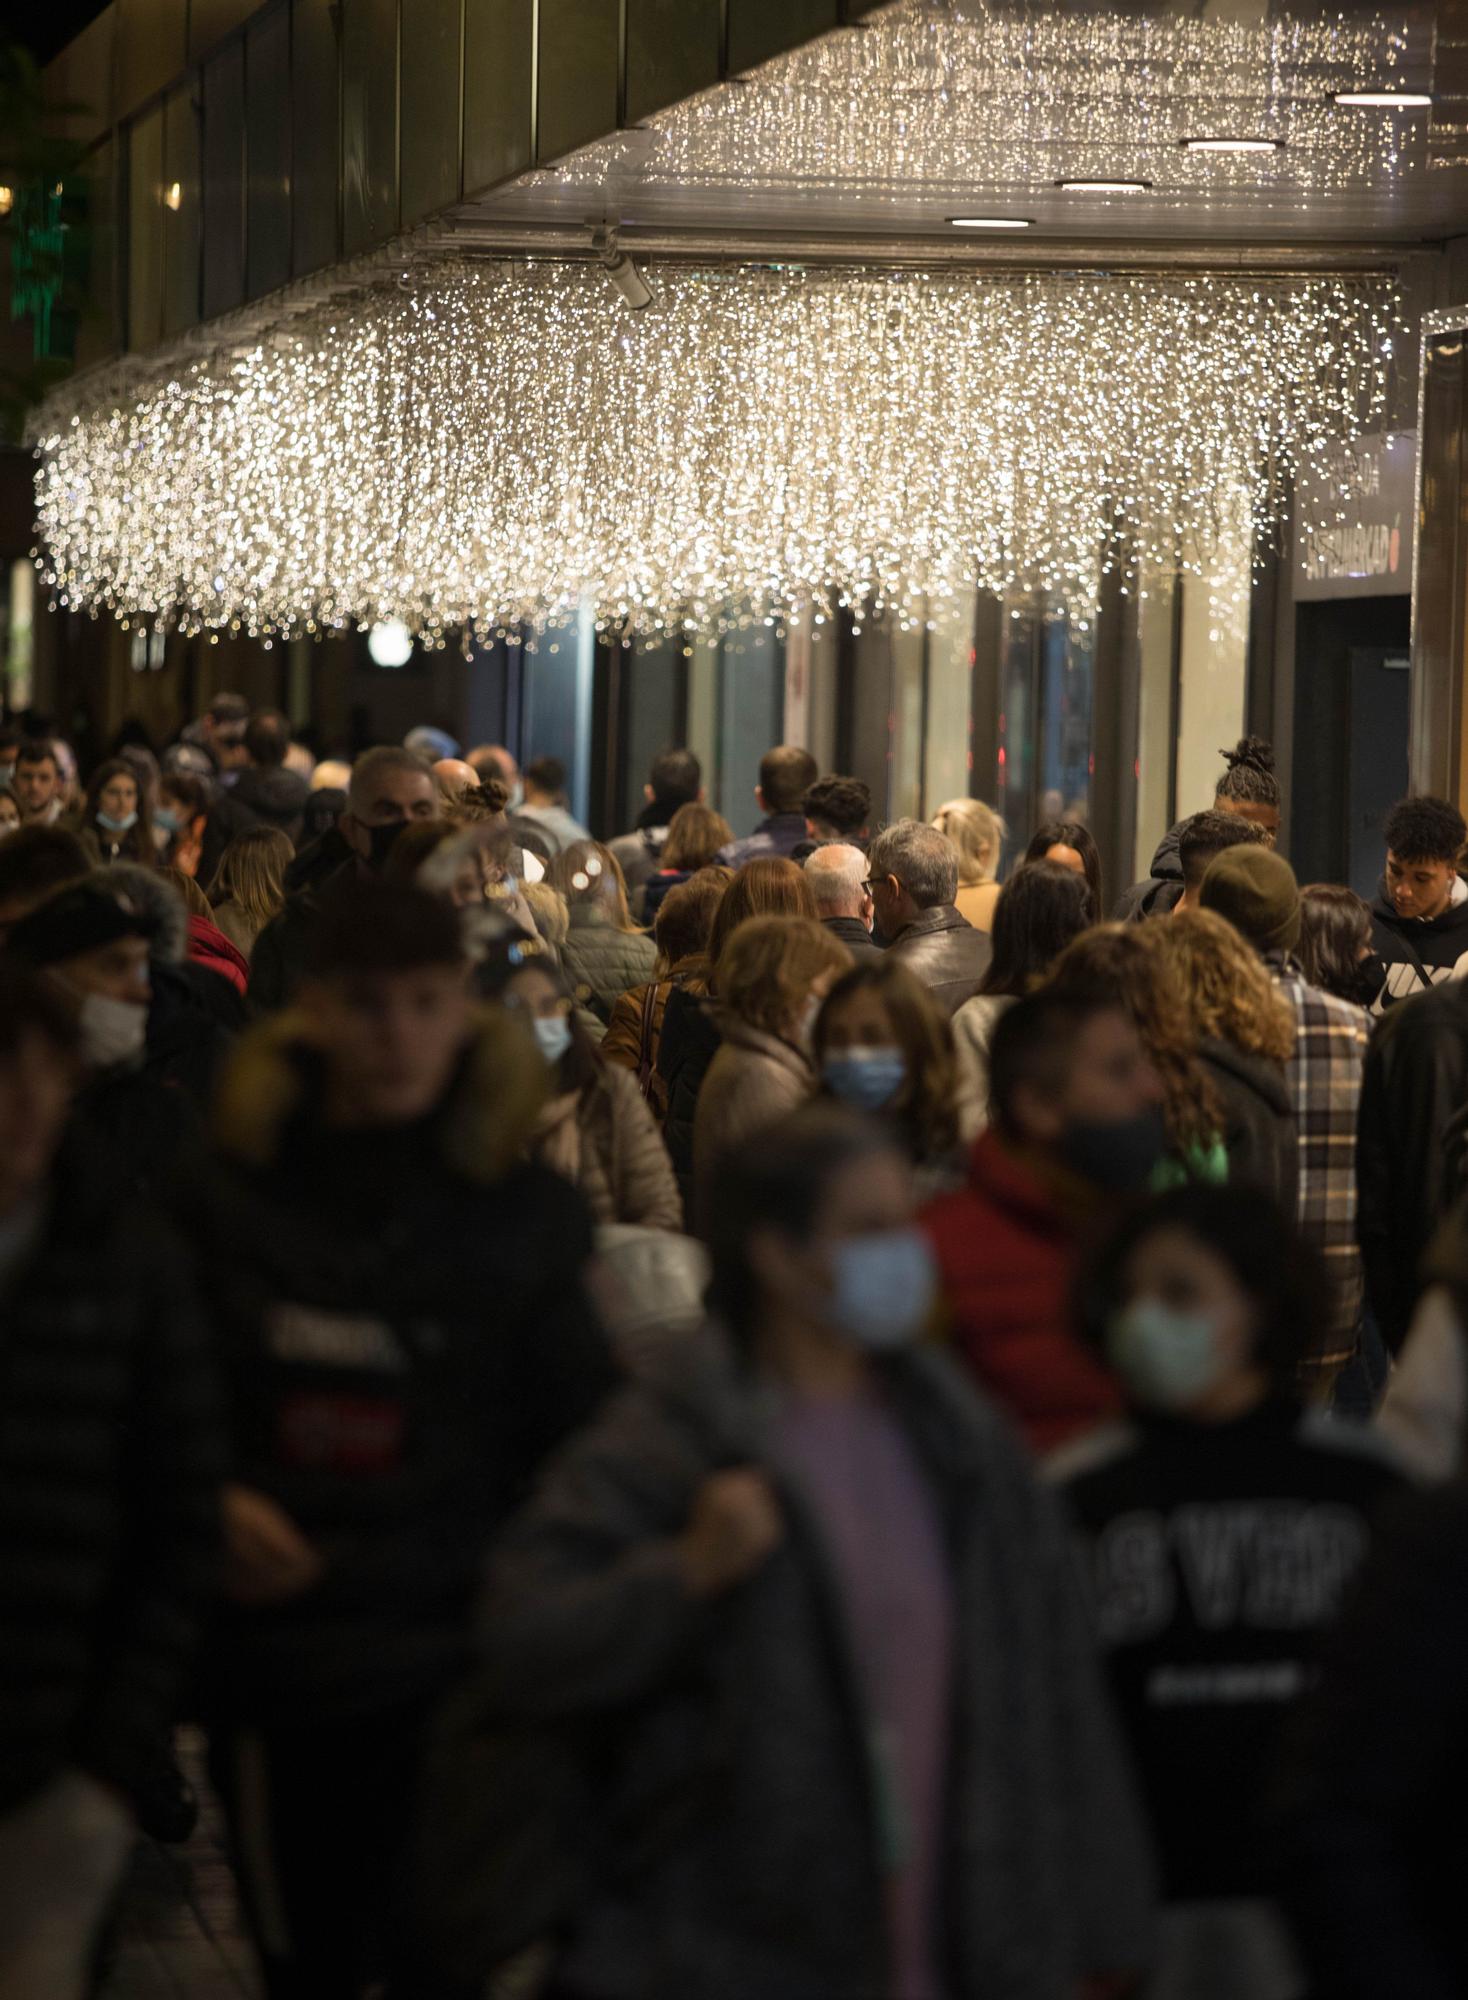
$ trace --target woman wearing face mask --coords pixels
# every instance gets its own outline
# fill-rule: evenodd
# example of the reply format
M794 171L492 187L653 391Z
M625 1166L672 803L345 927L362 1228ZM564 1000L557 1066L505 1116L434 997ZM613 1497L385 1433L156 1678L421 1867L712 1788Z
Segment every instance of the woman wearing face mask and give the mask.
M833 986L816 1021L813 1049L824 1095L891 1122L913 1164L921 1196L924 1200L962 1183L967 1149L982 1123L976 1096L961 1074L949 1018L934 1003L927 989L898 961L887 958L846 971Z
M922 1336L936 1293L904 1155L881 1127L836 1106L812 1106L725 1157L711 1236L713 1324L613 1405L568 1449L500 1544L481 1618L488 1702L509 1727L588 1728L596 1745L595 1808L609 1849L638 1859L560 1915L552 1989L565 2000L623 1990L651 2000L779 1995L795 2000L1059 2000L1128 1990L1146 1952L1148 1874L1129 1786L1099 1689L1064 1532L1022 1449ZM574 1843L585 1821L568 1813L564 1836Z
M1300 938L1295 952L1308 983L1369 1010L1374 1006L1386 982L1387 966L1373 947L1373 921L1370 905L1350 888L1335 884L1315 884L1300 889Z
M633 1077L624 1069L605 1063L579 1021L567 986L546 955L526 944L494 946L479 972L480 989L522 1019L534 1037L550 1078L550 1093L530 1142L531 1156L579 1187L596 1221L678 1231L683 1225L682 1205L665 1147Z
M1305 1989L1267 1894L1262 1815L1287 1713L1313 1679L1320 1642L1367 1547L1378 1510L1401 1483L1395 1468L1365 1432L1304 1415L1295 1387L1299 1363L1329 1318L1329 1291L1317 1256L1268 1197L1254 1189L1192 1187L1173 1191L1127 1221L1102 1250L1076 1292L1085 1333L1122 1382L1132 1419L1052 1461L1086 1545L1110 1677L1151 1813L1167 1900L1161 1968L1148 2000L1293 2000Z
M119 758L104 762L92 775L77 830L84 846L99 866L121 861L154 866L158 859L158 850L148 809L136 772L128 762Z
M749 920L732 933L718 963L717 1012L723 1037L698 1097L694 1123L695 1208L701 1221L717 1195L717 1162L730 1147L775 1123L815 1094L818 1080L812 1054L812 1036L819 1007L836 979L851 967L851 953L815 919L762 917Z
M209 814L209 796L202 780L186 771L166 770L160 774L158 805L153 815L154 837L159 861L197 879Z

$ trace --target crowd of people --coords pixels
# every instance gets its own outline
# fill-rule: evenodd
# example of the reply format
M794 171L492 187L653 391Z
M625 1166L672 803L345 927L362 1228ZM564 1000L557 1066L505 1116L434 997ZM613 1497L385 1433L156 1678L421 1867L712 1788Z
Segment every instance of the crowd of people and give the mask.
M1468 1989L1455 1893L1457 1774L1468 1746L1468 895L1464 819L1449 801L1407 798L1387 818L1380 896L1298 881L1279 848L1284 803L1268 746L1247 738L1131 888L1078 816L1046 822L1006 865L1007 829L978 799L882 826L867 786L784 744L760 763L757 829L738 838L684 748L655 759L635 827L602 842L570 810L564 769L424 727L344 763L314 761L283 718L224 693L164 751L127 739L82 782L67 745L35 722L0 741L0 2000L81 2000L104 1974L138 1841L187 1842L203 1777L180 1765L178 1726L200 1733L269 2000L457 2000L489 1990L593 2000L1441 2000Z

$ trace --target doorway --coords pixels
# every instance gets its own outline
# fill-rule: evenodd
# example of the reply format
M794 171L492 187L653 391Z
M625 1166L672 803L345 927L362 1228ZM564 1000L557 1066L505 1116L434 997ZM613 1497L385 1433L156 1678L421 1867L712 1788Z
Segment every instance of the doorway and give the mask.
M1375 896L1383 868L1382 824L1392 805L1408 792L1411 600L1404 595L1306 603L1297 607L1294 748L1290 809L1290 858L1302 885L1318 880L1347 883L1369 901Z

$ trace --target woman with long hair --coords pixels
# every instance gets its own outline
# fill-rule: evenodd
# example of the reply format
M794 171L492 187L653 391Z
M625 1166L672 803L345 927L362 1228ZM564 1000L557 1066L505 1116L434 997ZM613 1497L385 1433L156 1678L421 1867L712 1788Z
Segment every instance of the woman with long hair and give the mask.
M961 1073L952 1024L925 987L900 961L884 957L852 967L835 982L815 1022L813 1052L824 1095L880 1118L896 1131L913 1165L921 1193L926 1199L962 1182L968 1142L975 1137L981 1121L977 1099Z
M959 885L955 903L960 912L976 929L990 931L1000 891L997 876L1004 835L1004 824L992 808L978 799L962 798L949 801L940 807L929 823L949 838L959 854Z
M1112 996L1131 1018L1163 1086L1163 1111L1169 1145L1163 1173L1170 1179L1226 1181L1229 1161L1224 1143L1225 1115L1219 1097L1198 1059L1197 1040L1183 983L1155 937L1157 926L1113 923L1088 930L1063 952L1046 984L1058 991Z
M654 975L657 953L652 938L632 921L623 873L611 850L600 843L588 840L574 842L548 862L545 879L566 898L570 928L562 951L562 964L577 999L605 1029L617 1000L626 992L645 983Z
M1024 863L1046 861L1069 868L1084 878L1091 895L1091 922L1098 922L1103 914L1101 857L1098 845L1088 827L1078 820L1055 820L1043 824L1032 837L1024 856Z
M1182 910L1156 925L1152 942L1177 974L1198 1042L1199 1061L1218 1093L1226 1114L1225 1141L1229 1162L1229 1180L1260 1186L1293 1215L1298 1201L1299 1138L1284 1066L1295 1052L1296 1019L1258 955L1232 924L1211 910Z
M288 837L278 828L259 826L240 831L226 846L210 890L214 924L248 961L260 931L278 914L286 900L285 875L295 852Z
M1373 948L1373 920L1370 905L1351 888L1336 884L1313 884L1300 891L1300 936L1296 951L1304 976L1313 986L1370 1010L1378 999L1387 976L1387 966Z
M714 865L720 852L734 840L733 830L720 814L698 800L681 805L672 817L661 853L659 869L645 882L638 893L643 921L651 926L662 901L672 888L688 882L696 872Z
M999 896L993 919L993 956L976 995L962 1005L952 1019L958 1049L983 1103L986 1107L990 1043L997 1020L1011 1003L1033 989L1048 973L1061 952L1094 921L1090 889L1082 875L1053 861L1023 863L1011 876Z
M159 857L147 799L137 772L130 762L120 757L108 760L92 772L77 829L83 845L98 866L123 861L137 865L156 866Z
M656 979L623 995L614 1008L601 1051L606 1060L619 1063L637 1075L640 1089L660 1119L667 1107L656 1065L667 1004L676 990L698 997L708 992L708 944L715 916L732 878L731 871L718 866L701 869L671 889L660 901L653 926L658 955Z

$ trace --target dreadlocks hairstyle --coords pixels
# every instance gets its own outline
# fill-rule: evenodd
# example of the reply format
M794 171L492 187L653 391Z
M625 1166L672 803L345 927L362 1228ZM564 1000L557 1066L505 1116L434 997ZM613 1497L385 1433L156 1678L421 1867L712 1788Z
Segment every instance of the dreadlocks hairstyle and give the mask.
M1281 803L1281 789L1275 773L1275 754L1269 742L1256 737L1243 737L1233 749L1220 751L1228 768L1217 786L1215 796L1220 799L1279 807Z

